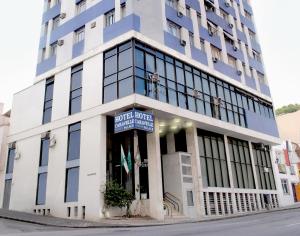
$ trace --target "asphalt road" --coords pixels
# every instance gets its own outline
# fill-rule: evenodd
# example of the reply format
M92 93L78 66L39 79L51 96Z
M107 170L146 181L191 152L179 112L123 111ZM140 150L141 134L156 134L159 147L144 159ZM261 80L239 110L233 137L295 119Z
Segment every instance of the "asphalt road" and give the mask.
M128 236L158 236L162 235L171 236L239 236L279 236L300 235L300 209L296 210L293 210L248 216L239 218L214 221L199 223L180 224L176 225L153 227L131 228L117 229L65 229L35 225L0 219L0 235L19 235L24 236L28 235L51 236Z

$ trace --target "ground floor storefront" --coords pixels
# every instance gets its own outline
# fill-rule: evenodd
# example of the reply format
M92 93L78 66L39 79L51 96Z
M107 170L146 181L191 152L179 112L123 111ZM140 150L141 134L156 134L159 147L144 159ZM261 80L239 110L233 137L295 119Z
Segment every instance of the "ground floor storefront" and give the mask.
M136 197L130 209L132 215L147 216L162 220L166 217L177 217L198 218L258 211L278 207L277 193L270 150L273 140L254 138L252 134L248 136L243 128L229 129L225 126L221 127L211 118L203 123L176 112L171 113L145 107L128 106L99 115L93 116L53 128L16 141L10 147L10 154L18 155L18 158L9 158L10 172L0 176L4 178L2 201L5 208L45 215L51 215L64 218L98 220L105 217L110 217L126 214L119 209L106 207L103 195L107 181L115 181Z

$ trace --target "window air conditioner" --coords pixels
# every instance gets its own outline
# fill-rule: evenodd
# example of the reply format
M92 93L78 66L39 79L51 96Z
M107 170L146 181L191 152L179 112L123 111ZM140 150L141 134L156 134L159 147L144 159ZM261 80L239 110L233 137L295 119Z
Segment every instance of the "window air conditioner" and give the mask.
M49 147L54 147L56 144L56 140L55 135L50 135L50 140Z
M21 154L17 149L15 152L15 160L19 160L21 158Z
M237 70L237 73L240 77L242 75L242 71L241 70Z
M184 47L186 46L186 41L181 39L180 41L180 45Z
M61 20L62 19L66 18L66 13L61 13L60 16Z
M63 46L64 44L64 40L58 40L58 46Z
M264 168L264 173L269 173L269 168L265 167Z
M230 2L227 0L226 2L225 0L225 5L226 7L230 7Z
M12 142L14 143L9 143L8 147L11 149L15 149L16 147L16 142Z
M214 63L217 63L218 62L218 58L217 57L213 57L212 59Z
M233 45L233 50L236 51L237 51L238 47L237 49L237 46Z
M233 28L234 25L231 23L230 23L227 25L231 28Z
M50 137L50 131L46 132L45 132L41 134L41 138L44 139L46 139Z
M177 15L180 19L181 18L183 17L183 13L181 11L177 11Z
M91 24L91 28L95 28L96 26L96 22L92 22Z

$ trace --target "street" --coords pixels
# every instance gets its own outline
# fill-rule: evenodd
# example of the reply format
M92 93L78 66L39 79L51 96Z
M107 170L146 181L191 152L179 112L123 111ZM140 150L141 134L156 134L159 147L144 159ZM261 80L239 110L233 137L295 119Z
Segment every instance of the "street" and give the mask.
M155 235L178 236L184 235L185 236L233 236L237 235L248 236L272 236L295 235L299 235L300 229L300 209L295 210L283 211L266 214L253 215L239 218L197 223L192 223L163 226L132 228L97 229L70 229L50 227L23 223L9 220L0 219L0 235L22 235L61 236L61 235L68 236L99 236L103 235L134 236L141 236L139 235L151 236Z

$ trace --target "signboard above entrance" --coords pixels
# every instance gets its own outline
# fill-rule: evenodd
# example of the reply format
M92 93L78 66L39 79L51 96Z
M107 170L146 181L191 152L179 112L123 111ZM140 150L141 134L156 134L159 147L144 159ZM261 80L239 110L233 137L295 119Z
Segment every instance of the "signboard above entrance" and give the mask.
M123 132L136 129L141 130L148 132L153 132L154 130L154 115L151 113L144 112L134 109L131 110L123 113L121 113L116 115L114 119L114 132L117 133Z

